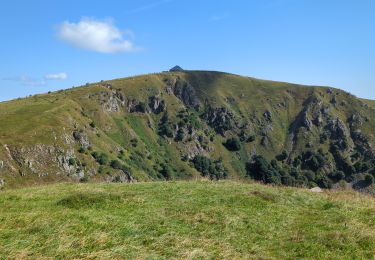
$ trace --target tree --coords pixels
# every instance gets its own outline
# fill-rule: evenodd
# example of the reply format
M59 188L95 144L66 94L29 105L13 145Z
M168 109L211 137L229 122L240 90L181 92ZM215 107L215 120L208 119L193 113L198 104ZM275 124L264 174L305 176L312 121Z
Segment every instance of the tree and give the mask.
M159 171L167 181L168 180L171 178L172 174L172 170L168 164L162 164L161 166L161 170Z
M280 172L271 165L263 156L259 155L260 156L255 156L252 162L247 163L246 167L247 175L252 178L256 180L263 181L261 182L268 183L281 184L281 177Z
M159 135L164 136L168 136L166 137L172 138L173 136L173 132L169 124L169 116L167 110L163 115L160 121L159 126Z
M240 140L236 137L235 137L228 139L224 144L224 146L230 151L239 151L241 148L241 144Z

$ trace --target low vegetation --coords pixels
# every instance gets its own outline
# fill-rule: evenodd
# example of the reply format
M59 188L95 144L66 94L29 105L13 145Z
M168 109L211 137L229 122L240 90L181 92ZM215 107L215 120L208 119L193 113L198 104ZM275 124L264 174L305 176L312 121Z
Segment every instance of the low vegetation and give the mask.
M308 190L267 186L226 181L208 182L162 182L127 184L62 184L11 190L0 192L0 259L45 259L52 258L75 259L81 258L100 259L144 258L157 259L171 258L206 259L234 259L247 258L280 259L371 259L375 254L375 202L373 198L349 191L337 192L312 193Z

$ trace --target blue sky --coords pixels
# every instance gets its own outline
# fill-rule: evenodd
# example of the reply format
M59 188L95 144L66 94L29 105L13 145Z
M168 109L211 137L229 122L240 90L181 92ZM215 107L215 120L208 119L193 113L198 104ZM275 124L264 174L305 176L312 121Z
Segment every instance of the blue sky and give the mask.
M187 69L218 70L260 78L306 84L338 87L364 98L375 99L375 1L369 0L199 0L139 0L135 1L41 0L2 0L0 12L0 60L0 101L69 87L102 80L166 70L177 64Z

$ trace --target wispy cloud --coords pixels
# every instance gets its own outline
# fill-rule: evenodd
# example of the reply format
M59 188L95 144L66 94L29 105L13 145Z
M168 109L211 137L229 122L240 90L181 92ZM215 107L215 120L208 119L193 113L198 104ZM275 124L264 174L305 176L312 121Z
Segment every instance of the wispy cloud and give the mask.
M66 21L58 26L58 37L69 44L79 48L93 51L103 53L133 52L139 50L139 48L135 47L131 38L132 33L128 31L122 31L115 26L112 19L98 20L91 18L84 17L77 23Z
M47 74L43 79L30 77L26 75L19 76L13 77L7 77L2 79L2 80L9 81L17 82L25 86L41 86L46 85L49 80L66 80L68 77L66 73L62 72L62 73L51 74Z
M175 0L159 0L161 1L156 1L152 3L142 6L135 8L127 12L127 13L132 14L132 13L136 13L148 10L164 4L174 1Z
M28 86L42 86L46 84L46 81L42 79L36 79L25 75L21 75L23 76L11 77L3 78L3 80L10 81L12 81L20 83L23 85Z
M47 74L44 78L47 80L66 80L68 78L67 73L63 72L59 73L51 74Z

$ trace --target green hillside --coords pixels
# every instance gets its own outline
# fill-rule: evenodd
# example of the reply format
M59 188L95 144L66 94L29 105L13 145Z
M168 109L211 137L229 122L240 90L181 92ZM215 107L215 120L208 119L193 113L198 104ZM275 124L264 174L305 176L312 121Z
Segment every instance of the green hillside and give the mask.
M76 259L238 259L246 258L279 259L370 259L375 255L375 224L374 219L375 207L374 198L348 191L339 192L314 193L301 189L276 187L227 181L211 182L191 182L161 182L130 184L61 184L11 190L0 193L0 259L47 259L51 258Z
M268 183L310 187L318 185L325 188L348 185L357 189L371 191L375 166L374 148L375 110L372 102L359 99L343 91L331 88L303 86L279 82L268 81L219 72L197 71L175 71L104 81L66 90L0 103L0 185L4 188L65 181L98 182L126 182L201 178L220 179L240 179L251 178Z

